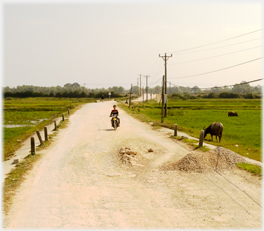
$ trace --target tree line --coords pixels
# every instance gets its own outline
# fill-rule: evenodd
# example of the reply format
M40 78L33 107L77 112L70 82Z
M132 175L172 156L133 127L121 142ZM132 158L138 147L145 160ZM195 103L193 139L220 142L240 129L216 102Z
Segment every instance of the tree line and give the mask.
M108 89L102 88L91 89L80 85L80 84L75 82L74 84L68 83L63 86L64 87L59 86L53 87L44 87L29 85L18 86L13 88L8 87L4 87L3 92L5 98L8 97L58 97L81 98L100 98L103 94L107 99L109 91L111 93L111 97L121 97L125 96L130 93L130 89L125 89L121 86L115 86L107 88ZM178 96L184 97L188 94L197 97L194 95L200 94L202 97L213 98L217 97L222 98L237 98L241 97L250 98L260 98L262 91L262 86L259 85L255 86L251 86L245 82L240 83L231 87L226 86L224 87L215 87L208 89L202 89L197 86L192 87L172 86L168 85L168 94L175 97L180 97ZM148 93L161 94L161 86L158 85L152 88L148 88ZM132 94L139 94L140 90L138 86L132 86Z

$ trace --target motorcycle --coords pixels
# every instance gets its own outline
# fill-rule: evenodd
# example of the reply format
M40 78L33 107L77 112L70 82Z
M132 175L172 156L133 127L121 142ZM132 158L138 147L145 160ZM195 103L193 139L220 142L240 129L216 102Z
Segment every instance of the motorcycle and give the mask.
M112 115L111 123L113 128L115 129L113 130L116 130L118 126L118 122L119 124L118 120L117 115Z

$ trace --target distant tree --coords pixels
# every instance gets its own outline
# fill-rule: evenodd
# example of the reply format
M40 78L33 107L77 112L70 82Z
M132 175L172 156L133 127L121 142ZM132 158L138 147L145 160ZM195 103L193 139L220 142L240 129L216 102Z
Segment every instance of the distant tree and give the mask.
M79 88L80 86L80 84L76 82L72 84L72 87L75 88Z
M262 86L261 85L257 85L257 86L252 87L252 92L255 93L259 94L262 93Z
M191 88L192 93L196 93L194 94L198 93L201 93L202 92L200 88L197 86L193 86L195 87Z
M217 93L215 94L220 93L221 89L217 87L213 87L212 89L211 87L211 92L215 93Z
M250 85L244 81L243 80L240 84L237 84L233 87L232 91L235 93L242 94L251 93L252 91L252 89Z
M63 86L66 88L71 88L72 86L72 84L68 83Z
M153 88L153 93L158 94L162 93L161 92L161 86L157 85L157 86Z

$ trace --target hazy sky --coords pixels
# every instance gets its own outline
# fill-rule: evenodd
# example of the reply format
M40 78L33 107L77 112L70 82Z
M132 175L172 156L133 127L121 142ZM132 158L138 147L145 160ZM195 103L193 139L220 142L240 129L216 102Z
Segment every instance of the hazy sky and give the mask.
M89 88L99 88L113 86L122 86L128 89L131 84L137 85L138 74L142 74L142 86L146 80L143 76L150 75L149 82L150 87L160 84L164 69L164 61L158 56L166 54L173 55L168 61L168 80L173 84L184 86L210 87L228 85L261 78L262 59L255 60L262 57L262 6L261 1L157 1L153 3L147 1L96 1L80 1L76 3L69 1L64 1L32 4L31 2L4 1L2 7L4 15L3 20L3 85L13 87L20 85L54 86L77 82ZM226 68L231 66L235 67L216 72L212 71ZM199 75L208 72L214 72L206 75ZM262 83L257 81L254 85ZM201 47L194 49L188 48ZM187 50L183 52L176 51Z

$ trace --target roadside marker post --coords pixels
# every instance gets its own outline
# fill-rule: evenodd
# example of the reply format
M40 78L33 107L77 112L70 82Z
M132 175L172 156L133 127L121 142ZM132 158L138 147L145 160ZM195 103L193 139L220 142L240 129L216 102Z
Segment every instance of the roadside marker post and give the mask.
M45 141L48 141L48 130L46 125L44 128L44 133Z
M200 135L199 143L199 147L202 147L203 146L204 134L204 130L201 130Z
M56 120L54 120L54 130L57 130L57 127Z
M31 154L34 155L35 153L35 141L34 137L31 137Z
M174 124L174 136L177 136L177 124Z
M41 145L45 144L44 143L40 134L39 130L36 130L36 133L39 139Z

